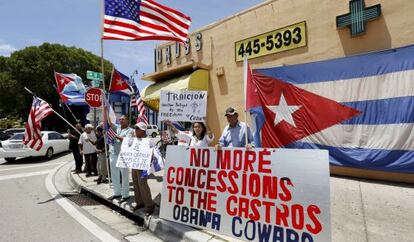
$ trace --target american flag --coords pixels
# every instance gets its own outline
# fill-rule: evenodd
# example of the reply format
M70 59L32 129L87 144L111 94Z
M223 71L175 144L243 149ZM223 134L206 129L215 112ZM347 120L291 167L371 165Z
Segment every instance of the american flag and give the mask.
M137 107L137 105L135 95L131 95L130 99L131 101L130 105L132 106L130 107Z
M104 129L106 137L106 143L109 144L113 144L116 136L117 135L116 133L112 128L108 122L105 122L104 125L105 126Z
M105 9L103 33L103 39L122 40L170 40L184 43L187 40L188 32L191 22L191 18L183 13L162 5L152 0L105 0Z
M33 97L33 101L26 126L23 143L29 147L38 151L42 148L43 144L41 132L41 121L50 114L54 112L52 108L50 107L48 103L36 97Z
M114 131L109 123L109 118L108 116L109 114L114 111L111 110L112 108L107 99L104 96L105 102L105 106L106 112L103 112L103 122L106 141L107 144L113 144L116 136L117 135L115 131Z
M136 105L138 113L138 116L136 122L143 122L147 124L148 124L148 118L146 112L146 108L143 101L142 100L138 88L137 88L135 93Z

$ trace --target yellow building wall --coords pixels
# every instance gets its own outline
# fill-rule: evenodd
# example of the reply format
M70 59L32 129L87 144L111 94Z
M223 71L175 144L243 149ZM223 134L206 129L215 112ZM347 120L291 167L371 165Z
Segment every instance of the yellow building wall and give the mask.
M218 138L227 122L224 116L224 110L230 105L241 111L240 119L244 120L243 107L243 62L235 62L235 42L247 38L297 23L306 20L307 30L307 46L296 49L249 60L252 69L296 64L341 57L403 46L414 43L414 0L365 0L366 7L381 3L382 13L379 19L366 23L366 33L357 37L351 37L349 28L336 29L336 16L349 13L349 1L343 0L277 0L275 1L267 1L235 15L197 30L191 34L191 53L186 56L182 47L180 57L176 60L174 43L165 43L156 47L163 49L168 45L172 45L171 64L166 66L164 56L161 64L156 65L157 71L169 70L179 65L194 61L210 65L209 78L208 116L207 118L209 126ZM196 33L202 33L203 50L195 51L195 37ZM218 68L224 68L224 75L216 75Z

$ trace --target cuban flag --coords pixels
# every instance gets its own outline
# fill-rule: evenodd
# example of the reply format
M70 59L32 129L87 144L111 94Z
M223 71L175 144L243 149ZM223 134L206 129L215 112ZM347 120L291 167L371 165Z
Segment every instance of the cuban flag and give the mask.
M64 74L55 72L56 89L62 101L63 102L70 105L87 105L85 101L84 96L86 90L81 78L77 75L72 73L70 74Z
M308 149L325 149L329 151L331 165L379 170L393 172L414 173L414 45L368 54L304 64L254 70L248 80L247 109L251 112L255 128L260 132L256 132L257 145L265 147L278 147Z

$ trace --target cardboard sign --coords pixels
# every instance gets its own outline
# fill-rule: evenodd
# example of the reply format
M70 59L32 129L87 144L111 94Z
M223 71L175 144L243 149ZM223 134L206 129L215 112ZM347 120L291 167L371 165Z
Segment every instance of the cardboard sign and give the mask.
M192 122L203 121L206 119L207 99L207 91L161 91L160 96L159 121L167 120L174 121L181 121Z
M119 154L116 166L123 168L128 168L140 170L148 170L151 164L152 148L150 148L150 140L147 138L140 139L133 137L124 137L121 147L120 154Z
M247 151L243 148L229 148L215 152L213 148L201 148L168 146L164 177L160 216L161 218L223 234L238 239L249 241L331 241L330 216L330 197L328 152L323 150L265 149L256 149Z

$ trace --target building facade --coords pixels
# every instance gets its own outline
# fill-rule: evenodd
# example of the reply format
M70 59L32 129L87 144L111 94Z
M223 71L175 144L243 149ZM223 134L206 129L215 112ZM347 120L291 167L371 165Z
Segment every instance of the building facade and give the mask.
M223 111L231 105L242 112L244 106L243 83L243 55L247 53L252 69L305 63L350 56L414 44L414 19L411 15L414 11L414 1L400 0L356 0L348 1L326 0L269 0L251 8L197 30L190 35L189 45L185 46L170 42L158 45L154 52L155 72L142 78L155 83L142 92L143 100L153 108L157 108L156 102L157 94L161 90L181 89L198 90L187 83L176 84L198 70L205 71L206 76L193 81L202 83L200 90L208 90L208 111L207 122L217 138L227 123ZM363 18L362 24L351 24L357 18ZM173 87L165 84L170 81Z

